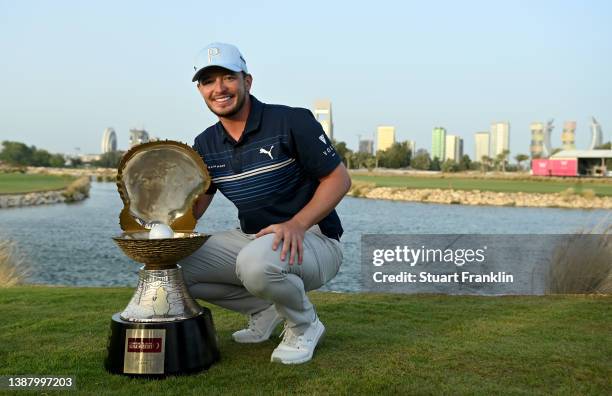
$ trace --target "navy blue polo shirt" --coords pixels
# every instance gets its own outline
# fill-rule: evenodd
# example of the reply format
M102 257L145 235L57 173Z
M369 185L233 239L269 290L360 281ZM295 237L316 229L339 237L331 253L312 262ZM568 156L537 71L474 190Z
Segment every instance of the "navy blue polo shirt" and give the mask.
M251 95L251 107L244 132L237 143L226 131L220 121L196 137L194 147L205 162L212 179L208 194L213 194L218 189L237 206L242 232L253 234L270 225L288 221L310 201L319 183L319 179L331 173L342 161L320 125L309 110L279 105L264 104ZM317 224L326 236L339 240L343 230L337 212L333 210Z

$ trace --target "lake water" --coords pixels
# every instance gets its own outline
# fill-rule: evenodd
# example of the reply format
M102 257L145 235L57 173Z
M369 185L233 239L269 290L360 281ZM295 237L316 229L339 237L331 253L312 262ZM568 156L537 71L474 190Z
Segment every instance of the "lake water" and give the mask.
M90 198L78 203L7 209L0 210L0 236L14 240L25 254L32 270L31 283L82 286L136 286L138 264L125 257L110 238L121 233L118 218L122 205L114 183L92 183ZM343 238L344 262L338 275L323 290L342 291L359 291L361 286L360 259L360 239L363 234L396 234L409 233L434 234L562 234L590 228L610 218L610 212L603 210L574 210L547 208L492 207L428 204L361 199L346 197L337 208L345 230ZM235 206L218 193L211 206L196 228L199 232L212 233L239 226Z

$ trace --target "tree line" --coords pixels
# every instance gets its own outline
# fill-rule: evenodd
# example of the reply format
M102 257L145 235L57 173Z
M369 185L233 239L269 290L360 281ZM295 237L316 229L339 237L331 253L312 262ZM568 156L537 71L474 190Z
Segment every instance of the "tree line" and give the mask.
M3 141L0 153L0 162L12 166L22 166L55 167L59 168L68 167L80 167L84 165L82 160L78 157L74 156L66 156L62 154L54 154L43 149L39 149L34 146L29 146L21 142L9 141ZM118 151L106 153L101 155L100 159L91 163L93 166L112 168L116 168L124 152Z
M484 172L494 170L505 171L515 171L523 169L522 163L530 159L527 154L518 154L514 156L516 164L509 164L510 150L505 150L494 157L485 156L474 161L466 153L457 161L448 159L443 161L436 157L432 158L427 150L421 148L414 154L407 142L396 142L386 150L378 151L375 155L368 153L351 151L343 141L333 141L334 146L348 169L356 169L365 168L369 170L376 168L385 168L396 169L409 167L419 170L427 170L449 172L456 172L470 170L479 170ZM24 143L11 141L3 141L0 153L0 162L13 166L68 167L78 167L84 165L79 157L67 157L61 154L53 154L43 149L39 149L34 146L28 146ZM98 161L93 161L90 165L108 168L116 168L125 152L121 151L103 153ZM611 143L609 142L595 148L598 149L610 149Z
M50 153L46 150L38 149L34 146L28 146L24 143L11 141L2 141L2 151L0 151L0 161L9 165L16 166L29 166L52 167L65 167L66 163L66 158L61 154L54 154Z
M408 167L419 170L425 170L449 172L455 172L471 170L479 170L484 172L496 169L503 172L522 170L522 163L528 160L529 156L525 154L517 154L514 158L517 164L509 164L509 158L510 151L506 150L493 158L486 156L474 161L466 153L457 161L449 159L443 161L437 157L432 158L427 150L420 149L413 153L407 142L396 142L386 150L378 151L374 154L353 151L347 148L346 143L341 141L333 142L345 165L350 169L366 168L370 170L378 167L395 169Z

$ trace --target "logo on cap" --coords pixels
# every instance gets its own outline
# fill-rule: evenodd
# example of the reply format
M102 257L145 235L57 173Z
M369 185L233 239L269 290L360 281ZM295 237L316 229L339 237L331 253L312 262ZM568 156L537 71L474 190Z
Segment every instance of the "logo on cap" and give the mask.
M218 56L220 53L220 49L215 47L208 49L208 62L211 63L214 56Z
M324 134L322 134L319 136L319 140L324 144L328 144L327 143L325 139Z

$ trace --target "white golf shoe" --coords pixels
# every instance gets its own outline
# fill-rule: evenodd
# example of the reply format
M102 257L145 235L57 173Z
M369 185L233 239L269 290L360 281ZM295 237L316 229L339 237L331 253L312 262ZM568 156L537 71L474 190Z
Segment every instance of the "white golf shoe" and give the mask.
M247 328L234 332L232 336L235 342L242 343L259 343L268 340L271 334L274 330L283 320L277 312L273 304L271 306L257 313L250 315Z
M315 349L325 332L325 327L317 317L305 331L303 334L297 333L297 330L290 328L286 323L285 326L283 340L273 352L271 356L271 361L286 364L297 364L304 363L311 360Z

